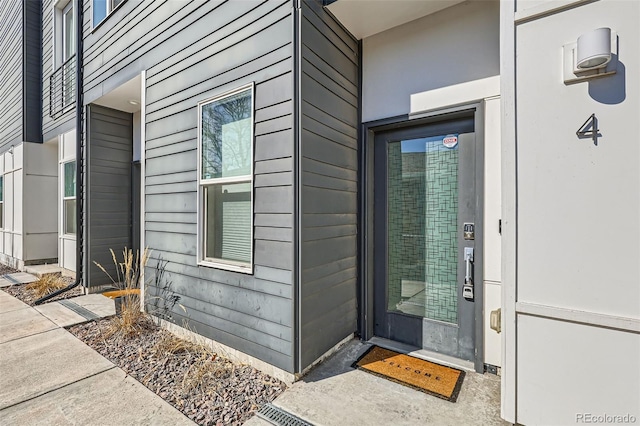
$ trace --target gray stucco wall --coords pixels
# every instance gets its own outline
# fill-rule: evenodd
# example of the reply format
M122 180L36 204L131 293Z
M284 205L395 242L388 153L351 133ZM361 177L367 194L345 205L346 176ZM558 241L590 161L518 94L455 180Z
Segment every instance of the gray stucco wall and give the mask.
M22 43L23 37L23 11L22 0L5 0L0 3L0 152L5 151L9 146L22 143L22 112L23 96L22 83L23 61Z
M358 112L358 44L316 0L302 1L301 123L301 169L302 177L301 200L301 326L302 368L306 367L344 338L356 331L357 226Z
M151 277L158 258L168 260L167 278L185 310L174 306L173 319L180 326L186 321L192 330L293 373L293 307L292 303L293 267L292 229L293 220L292 43L292 4L290 0L226 2L153 2L128 0L90 34L90 2L85 2L85 102L89 103L146 70L145 159L145 243L152 251L147 278ZM254 275L242 274L197 265L197 102L255 81ZM158 290L150 283L151 294Z

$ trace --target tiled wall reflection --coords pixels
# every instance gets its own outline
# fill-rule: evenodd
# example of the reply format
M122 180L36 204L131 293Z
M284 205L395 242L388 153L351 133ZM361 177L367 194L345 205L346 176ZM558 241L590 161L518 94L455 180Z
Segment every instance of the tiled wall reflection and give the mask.
M457 319L457 227L458 205L458 150L444 147L441 139L430 138L390 143L388 147L388 180L387 184L388 212L388 310L399 311L432 319L455 323Z

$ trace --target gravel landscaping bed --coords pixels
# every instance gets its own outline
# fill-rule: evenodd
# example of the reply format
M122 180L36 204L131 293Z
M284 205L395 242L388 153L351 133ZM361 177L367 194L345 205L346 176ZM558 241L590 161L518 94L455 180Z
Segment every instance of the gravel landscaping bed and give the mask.
M19 271L15 269L1 263L0 264L0 276L2 275L19 272Z
M33 306L35 301L40 298L31 291L27 289L27 284L17 284L9 287L2 288L4 291L15 297L28 305ZM45 302L47 303L55 301L83 295L83 290L81 286L78 286ZM60 279L68 285L75 281L70 277L61 277ZM5 273L11 273L10 271Z
M114 317L71 327L70 332L183 413L198 424L207 425L242 425L264 404L273 400L287 388L284 383L249 366L236 364L210 351L204 346L186 341L157 326L149 319L145 320L140 332L126 338L117 334L110 335L114 327Z

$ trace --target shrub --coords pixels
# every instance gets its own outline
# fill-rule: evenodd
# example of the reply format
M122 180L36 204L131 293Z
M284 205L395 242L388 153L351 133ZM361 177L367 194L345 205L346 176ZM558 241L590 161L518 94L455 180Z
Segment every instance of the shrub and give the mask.
M46 274L34 282L26 285L26 289L33 293L36 298L40 298L50 294L67 286L67 283L59 275L55 274Z

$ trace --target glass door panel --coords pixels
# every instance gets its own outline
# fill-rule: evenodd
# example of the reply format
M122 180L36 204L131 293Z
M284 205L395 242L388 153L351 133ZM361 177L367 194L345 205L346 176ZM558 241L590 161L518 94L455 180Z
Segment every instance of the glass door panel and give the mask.
M465 112L450 120L376 133L374 144L374 244L374 335L468 360L475 360L475 345L476 299L467 292L473 285L474 266L465 262L465 254L482 247L481 242L466 238L464 228L479 221L476 177L477 149L474 112ZM481 285L481 276L476 287Z
M448 148L443 143L444 137L457 135L440 136L388 142L387 181L387 207L388 259L387 278L388 310L450 323L457 323L457 249L458 201L458 152L457 145Z

